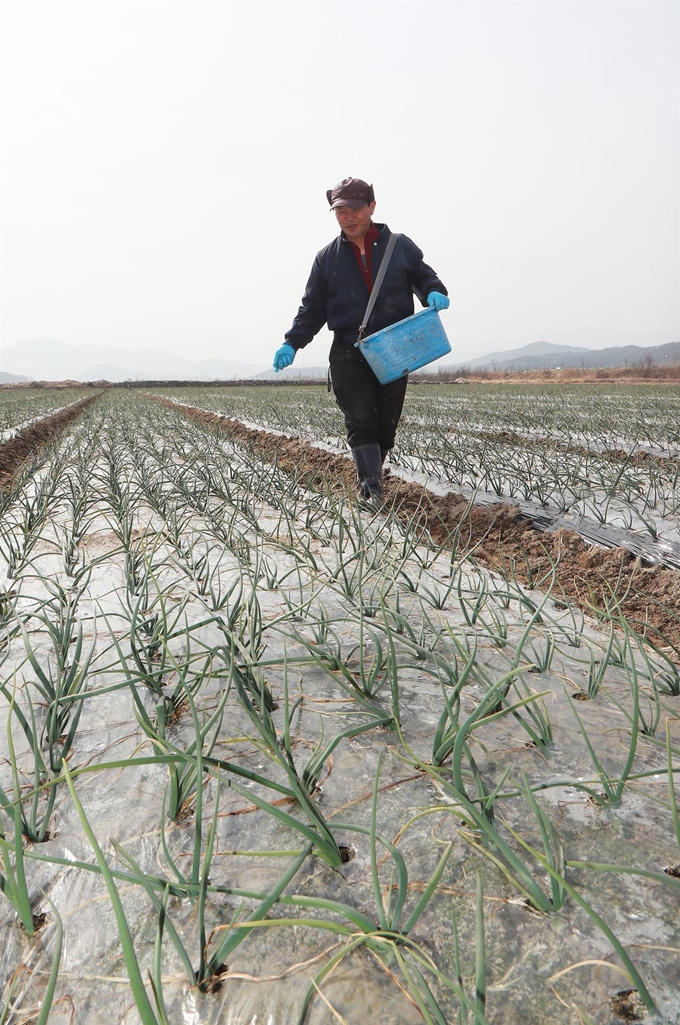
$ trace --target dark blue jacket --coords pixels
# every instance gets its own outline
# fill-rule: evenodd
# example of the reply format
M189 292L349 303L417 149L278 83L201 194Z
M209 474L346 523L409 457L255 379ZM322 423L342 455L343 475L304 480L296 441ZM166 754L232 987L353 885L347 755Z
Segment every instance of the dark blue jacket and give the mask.
M352 343L356 341L369 298L369 292L350 242L341 234L317 254L299 309L292 326L285 336L285 341L297 350L307 345L326 323L335 336ZM414 293L425 307L428 293L435 290L447 295L447 290L435 273L423 260L423 254L411 239L400 234L366 332L372 333L414 314ZM391 232L385 224L376 224L380 234L371 251L371 273L375 280Z

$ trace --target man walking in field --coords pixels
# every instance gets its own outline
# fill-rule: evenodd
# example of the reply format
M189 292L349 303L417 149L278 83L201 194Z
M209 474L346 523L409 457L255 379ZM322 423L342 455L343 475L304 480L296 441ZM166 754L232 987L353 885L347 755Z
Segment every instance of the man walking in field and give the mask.
M325 195L341 229L340 235L317 254L298 312L282 346L275 352L273 366L277 372L292 364L298 350L308 345L326 323L334 335L329 357L331 380L337 403L344 415L348 441L356 466L362 503L379 509L383 495L382 468L385 458L393 446L407 387L407 376L385 385L380 383L356 343L373 285L392 233L386 224L374 223L372 219L376 204L373 186L360 179L349 177L340 182ZM371 334L414 314L414 293L423 305L439 311L450 306L446 289L431 267L424 262L422 252L407 236L399 235L369 323Z

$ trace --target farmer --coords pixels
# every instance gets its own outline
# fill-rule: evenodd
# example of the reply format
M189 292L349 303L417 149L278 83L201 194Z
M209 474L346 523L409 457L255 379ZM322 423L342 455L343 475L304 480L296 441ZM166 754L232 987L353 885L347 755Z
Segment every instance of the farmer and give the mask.
M348 177L325 194L341 230L340 235L317 254L298 312L283 344L274 355L273 366L277 372L292 364L297 351L307 345L326 323L334 335L329 357L331 381L337 402L344 416L349 444L356 466L362 503L374 508L380 508L383 494L382 465L393 446L408 383L406 375L385 386L380 383L356 343L374 281L384 255L391 233L387 225L374 223L372 218L376 205L373 186L360 179ZM407 236L399 235L369 323L370 334L414 314L414 292L423 305L440 311L450 306L446 289L433 270L423 260L423 254Z

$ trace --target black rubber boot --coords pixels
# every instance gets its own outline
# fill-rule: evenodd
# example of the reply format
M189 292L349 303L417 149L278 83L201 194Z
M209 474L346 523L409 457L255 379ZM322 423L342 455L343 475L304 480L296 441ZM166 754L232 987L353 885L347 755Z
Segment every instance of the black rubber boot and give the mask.
M360 505L370 511L376 511L382 506L383 500L382 465L382 454L379 444L367 444L353 448L352 453L358 474Z
M391 450L381 448L381 461L383 465L383 492L384 490L385 479L391 475L390 467L384 467Z

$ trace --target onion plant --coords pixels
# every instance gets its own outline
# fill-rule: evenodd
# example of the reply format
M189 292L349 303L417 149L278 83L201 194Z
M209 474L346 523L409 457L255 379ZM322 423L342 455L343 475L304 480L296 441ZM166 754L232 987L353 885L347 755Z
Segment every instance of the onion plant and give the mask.
M57 610L57 618L51 619L47 614L35 613L32 619L43 627L50 639L51 657L46 666L41 664L24 622L19 623L28 661L35 675L31 681L46 707L43 736L48 752L48 764L52 773L58 773L73 744L83 706L83 693L96 642L96 619L93 625L93 640L88 649L84 650L83 624L76 619L74 605L69 596L59 588L60 599Z
M3 821L2 813L0 813L0 890L13 907L26 933L30 936L35 932L36 926L25 872L22 827L21 796L10 734L10 748L12 763L13 786L11 800L0 788L2 811L8 816L7 829L13 840L8 840Z
M63 772L72 800L83 829L92 848L98 867L106 886L114 913L121 941L123 957L133 997L143 1025L159 1025L159 1020L152 1006L145 988L137 954L135 950L126 915L114 879L102 850L97 840L76 792L67 764L63 764Z
M56 772L46 764L30 693L26 693L29 715L28 720L16 702L16 680L12 690L0 682L0 692L8 701L7 731L8 753L12 776L12 794L7 794L0 785L0 804L9 816L13 819L18 805L21 821L22 834L31 842L42 843L48 835L56 797ZM22 794L19 782L19 768L12 730L12 718L13 714L19 723L27 741L33 764L33 783L29 793Z
M318 853L332 865L339 866L342 862L342 855L334 836L318 806L311 795L311 788L299 774L292 755L289 737L290 720L295 709L290 709L288 704L287 689L284 710L284 727L283 744L279 739L271 713L262 697L259 703L253 701L252 690L245 681L243 672L232 659L230 675L242 705L262 740L268 753L285 773L291 790L312 825ZM278 817L291 824L289 815L284 817L280 813ZM251 796L255 803L262 806L255 795Z

